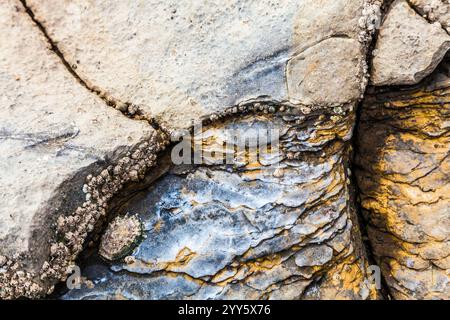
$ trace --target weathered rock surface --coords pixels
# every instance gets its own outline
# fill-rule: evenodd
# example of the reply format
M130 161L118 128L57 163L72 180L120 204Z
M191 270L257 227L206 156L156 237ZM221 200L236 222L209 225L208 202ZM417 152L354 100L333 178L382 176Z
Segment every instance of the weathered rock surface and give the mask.
M94 283L95 287L69 291L64 299L169 299L313 299L365 299L379 297L374 284L368 280L367 264L352 203L348 174L349 141L355 114L347 111L346 115L329 113L304 115L292 108L276 112L278 105L264 108L276 113L251 112L236 115L205 127L194 136L195 143L203 146L204 163L200 165L181 165L173 167L169 173L132 201L122 211L137 214L144 223L146 238L126 261L109 265L99 262L95 255L86 261L83 275ZM244 148L230 132L246 141L256 134L271 132L270 149ZM223 163L227 156L231 162Z
M319 105L321 106L330 104L337 105L355 101L355 97L359 97L361 90L361 77L355 76L359 74L363 69L365 61L361 60L359 54L360 50L358 41L353 39L330 38L324 40L290 59L286 67L287 77L287 87L291 101L311 105Z
M49 44L24 10L20 2L8 0L0 3L0 28L2 32L0 44L0 98L2 107L0 119L0 268L0 298L37 295L49 287L39 287L41 268L50 259L51 243L56 244L54 224L58 216L70 213L89 199L81 190L87 174L97 174L102 168L114 163L141 144L154 138L155 132L147 123L129 120L117 111L105 105L103 101L78 83L49 48Z
M408 0L411 5L430 22L437 22L441 24L443 28L450 32L450 3L446 0Z
M373 66L371 77L371 83L378 86L387 85L408 85L417 83L432 72L442 59L450 47L450 37L441 27L439 23L435 24L431 24L412 9L406 0L396 0L391 6L389 11L381 27L374 51Z
M372 93L367 96L362 109L357 141L356 174L360 191L361 205L368 224L368 233L375 256L383 272L392 296L396 299L450 299L450 293L450 141L450 63L448 59L438 72L420 85L402 90L393 89Z
M354 108L367 83L366 53L371 35L379 18L379 1L363 0L242 1L234 0L200 3L193 1L136 2L7 0L0 5L2 36L0 59L2 101L7 102L1 118L2 184L9 188L1 194L3 207L0 213L0 298L38 297L52 291L54 283L66 279L68 268L83 248L92 231L102 224L114 198L128 185L150 177L145 173L156 164L156 154L168 143L165 134L136 119L145 119L175 135L178 129L191 127L192 121L208 117L211 122L203 145L211 151L217 150L227 136L224 126L242 128L270 126L282 131L281 159L258 153L259 161L249 161L247 156L229 166L221 166L212 155L206 163L185 168L175 168L148 191L143 200L136 200L128 206L145 222L147 238L124 263L114 262L111 271L96 262L85 270L98 280L98 267L105 277L90 291L71 291L66 297L117 297L117 288L127 298L251 298L362 299L379 297L372 283L368 282L367 260L362 246L348 184L348 154L354 121ZM129 243L118 235L117 244ZM133 117L134 121L122 116L117 110ZM306 22L314 11L314 19Z
M198 2L188 0L180 1L111 2L107 1L46 1L26 0L28 5L78 75L88 84L118 108L134 113L138 109L169 129L190 127L192 120L222 112L227 108L264 95L274 101L334 105L358 99L366 86L363 80L366 43L374 19L370 9L363 16L363 9L379 1L349 0L318 0L247 1L237 0ZM330 38L335 40L322 42Z

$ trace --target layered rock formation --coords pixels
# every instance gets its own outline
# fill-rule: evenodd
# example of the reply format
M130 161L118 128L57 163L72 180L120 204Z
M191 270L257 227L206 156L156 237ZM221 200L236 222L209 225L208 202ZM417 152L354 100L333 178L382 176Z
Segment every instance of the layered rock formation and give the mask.
M57 292L60 298L193 299L449 299L449 210L448 59L433 73L449 49L448 3L431 0L402 0L388 1L358 0L209 1L204 3L189 0L156 2L66 1L6 0L0 4L2 39L0 46L0 90L3 106L0 121L0 182L2 186L0 217L0 299L43 297L68 277L78 256L84 285ZM354 125L358 128L352 165L352 141ZM380 288L376 262L381 268L384 288ZM370 77L372 86L358 110ZM368 249L364 245L360 232L368 233ZM356 180L350 175L354 164ZM378 29L376 42L370 42Z
M94 285L69 292L64 299L106 299L117 298L117 291L125 299L361 299L380 297L375 282L369 281L370 271L361 242L359 228L352 202L348 159L354 112L345 109L342 113L313 113L305 115L294 108L274 105L264 106L258 103L249 105L245 113L240 112L204 128L193 136L195 149L190 154L203 151L201 164L195 165L188 164L175 166L163 177L121 209L120 214L130 213L139 216L145 227L145 239L125 260L117 259L108 270L108 264L99 262L95 253L87 259L82 275L92 281ZM255 145L259 138L269 136L270 147ZM103 239L100 250L109 244ZM119 232L108 237L122 237Z
M416 86L372 88L366 96L360 114L356 144L357 150L355 162L361 209L366 220L372 251L381 268L392 296L396 299L446 299L450 298L449 253L449 242L450 226L448 157L450 152L448 124L449 106L447 101L449 78L448 57L434 74ZM434 5L439 1L408 1L398 0L393 2L381 27L375 48L371 81L375 85L403 85L416 83L432 72L447 52L450 38L439 22L431 24L424 18L431 18L432 8L445 15L447 4ZM414 10L422 10L431 14L422 17ZM430 8L426 2L433 2Z

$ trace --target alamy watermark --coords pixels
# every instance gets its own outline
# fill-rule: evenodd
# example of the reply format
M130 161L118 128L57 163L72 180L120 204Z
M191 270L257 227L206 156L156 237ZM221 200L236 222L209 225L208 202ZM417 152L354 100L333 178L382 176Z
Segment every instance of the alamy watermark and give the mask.
M67 274L70 274L67 279L66 281L66 285L69 290L77 289L81 289L81 270L79 266L75 265L70 265L67 270Z
M192 131L184 131L181 137L176 137L172 139L178 142L172 149L171 156L172 163L176 165L187 164L203 165L220 164L232 165L238 163L251 163L259 161L263 158L270 158L275 160L274 163L281 159L280 150L280 130L276 128L234 128L222 129L218 135L211 135L211 128L205 130L201 122L194 124Z

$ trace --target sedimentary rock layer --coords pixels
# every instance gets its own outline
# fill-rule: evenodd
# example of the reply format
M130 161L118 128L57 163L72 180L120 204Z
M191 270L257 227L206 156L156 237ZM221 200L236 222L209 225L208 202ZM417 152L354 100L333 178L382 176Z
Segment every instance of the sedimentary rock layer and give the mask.
M206 126L194 133L194 147L185 164L174 166L167 174L123 208L122 212L139 216L145 227L145 240L124 260L119 260L110 265L99 261L95 254L83 262L83 276L90 280L89 286L66 293L65 299L94 299L115 298L138 299L369 299L379 297L375 282L371 281L354 210L349 175L349 146L355 114L350 107L327 113L301 113L295 108L257 103L247 106L254 111L240 112ZM190 164L200 146L203 152L201 164ZM269 137L266 144L251 144L260 138ZM178 155L179 150L176 145L171 157ZM187 150L192 150L190 141Z
M372 91L366 98L362 108L357 139L356 174L360 192L360 203L368 225L368 233L374 254L382 270L393 297L397 299L450 299L449 275L450 267L450 143L450 82L449 63L448 58L436 74L418 86L400 89L396 88Z

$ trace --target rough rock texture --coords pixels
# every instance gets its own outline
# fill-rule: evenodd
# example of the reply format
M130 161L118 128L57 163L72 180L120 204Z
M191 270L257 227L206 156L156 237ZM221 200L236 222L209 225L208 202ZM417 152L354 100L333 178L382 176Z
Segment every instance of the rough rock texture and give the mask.
M155 139L156 132L148 123L129 120L117 111L105 105L103 101L78 83L49 48L48 44L18 1L6 0L0 4L0 23L2 34L0 44L0 89L2 105L0 121L0 183L1 187L0 201L0 298L34 296L48 290L47 286L40 287L40 277L51 258L57 264L54 254L62 254L57 246L69 256L79 250L78 244L73 246L57 244L54 224L59 216L70 213L85 203L86 207L91 204L90 198L96 195L84 194L81 189L87 174L98 174L102 168L114 163L144 142ZM85 229L75 241L82 242ZM83 226L84 215L77 228ZM93 219L86 219L87 224L93 223ZM89 208L89 213L94 214L94 208Z
M156 164L157 153L168 143L166 133L179 136L178 129L191 127L193 120L208 118L213 132L204 145L211 146L224 135L220 122L232 116L240 127L257 120L284 129L283 160L264 159L262 163L238 162L226 170L213 163L193 167L188 173L172 172L158 183L163 189L162 198L169 196L180 208L205 209L188 211L192 224L187 225L175 209L165 234L154 235L155 241L174 240L149 251L147 239L127 262L130 269L142 260L157 259L159 266L144 265L150 277L135 276L139 271L113 274L114 283L107 282L98 294L109 296L113 287L144 288L155 281L177 283L179 287L161 285L160 297L196 297L345 298L353 299L378 297L372 283L367 282L367 262L362 249L347 180L349 141L354 123L354 109L367 84L366 52L379 17L380 1L358 0L209 1L205 3L193 1L61 1L7 0L0 3L2 32L0 60L2 82L0 88L5 107L0 118L2 163L0 182L9 188L1 193L3 207L0 218L0 298L39 297L51 292L55 283L66 279L69 267L104 221L118 195L131 192L128 185L152 180L167 168L148 171ZM230 207L223 196L241 187L244 191ZM148 227L155 223L153 212L139 212ZM189 233L190 237L198 235L198 243L174 241ZM131 297L155 297L147 290L138 295L132 289ZM211 245L201 236L204 229L216 242ZM202 198L210 187L216 188L212 198ZM247 110L264 114L244 116ZM119 277L130 278L130 283L120 282ZM279 109L282 114L268 117ZM167 212L153 203L152 208ZM163 184L175 179L174 185Z
M397 299L450 299L450 293L450 141L450 60L447 60L437 73L419 86L403 89L388 89L368 95L362 108L357 141L356 174L360 191L361 205L368 224L368 233L374 253L390 289L391 295Z
M120 259L125 257L128 253L132 251L139 242L142 236L142 226L139 218L134 215L117 216L107 227L102 237L99 249L100 256L111 261Z
M396 0L391 6L389 11L381 27L373 55L373 68L371 76L371 83L378 86L385 85L405 85L417 83L432 72L442 59L450 47L450 36L441 28L440 24L431 24L419 15L411 8L406 0Z
M357 40L343 38L330 38L324 40L290 59L286 67L287 77L287 87L291 101L311 105L325 105L329 104L336 105L342 104L354 101L360 94L361 90L361 77L355 77L363 67L363 60L360 59L359 53L360 49ZM332 55L333 59L329 59Z
M94 287L73 290L65 295L64 299L240 299L367 299L379 297L375 284L369 281L366 260L353 207L348 174L349 139L351 138L354 113L347 109L339 113L321 113L301 114L296 109L283 107L280 112L277 105L263 106L250 105L253 110L266 110L244 114L237 114L203 128L194 138L195 145L203 145L204 165L176 165L170 172L123 208L124 212L138 214L144 223L146 238L125 263L101 264L95 254L84 263L83 276L92 281ZM271 131L270 148L243 148L245 139ZM236 142L230 132L242 138L241 142ZM226 156L232 161L223 164ZM279 134L281 143L276 143Z
M219 0L204 2L190 1L146 1L138 2L122 1L52 0L48 1L26 0L27 4L78 75L92 88L118 108L132 114L139 110L170 130L189 127L192 120L222 112L227 108L265 95L272 100L308 104L317 103L331 105L358 99L365 86L363 79L366 43L371 32L367 30L376 18L370 9L363 15L363 8L376 8L380 1L358 0L284 0L275 2L267 0ZM321 92L325 89L341 93L328 95ZM331 81L324 89L323 84L327 79ZM309 83L299 83L306 76ZM299 73L308 72L298 79ZM334 41L321 42L334 37ZM287 67L291 59L296 60ZM328 45L326 52L322 45ZM306 56L303 62L298 60Z
M449 33L450 29L450 2L447 0L408 0L411 5L430 22L437 22L441 24L443 28L445 28Z

